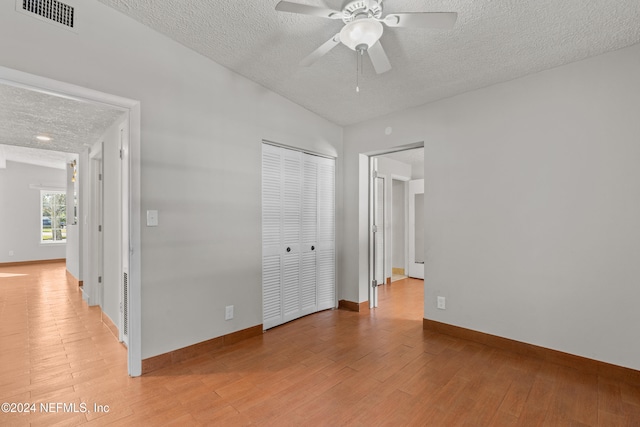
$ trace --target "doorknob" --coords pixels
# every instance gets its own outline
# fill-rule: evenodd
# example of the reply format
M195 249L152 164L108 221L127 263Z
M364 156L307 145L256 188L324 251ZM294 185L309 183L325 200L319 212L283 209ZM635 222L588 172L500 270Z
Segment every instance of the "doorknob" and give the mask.
M289 248L288 246L286 249L287 252L290 252L291 250L290 246Z
M312 251L315 250L315 246L311 246L311 249Z

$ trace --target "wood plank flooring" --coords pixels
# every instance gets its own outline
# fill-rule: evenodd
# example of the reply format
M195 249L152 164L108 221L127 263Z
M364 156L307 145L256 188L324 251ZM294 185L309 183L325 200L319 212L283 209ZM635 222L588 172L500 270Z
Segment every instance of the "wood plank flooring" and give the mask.
M126 351L102 322L99 309L86 306L77 287L67 282L64 264L0 267L0 402L36 404L34 413L0 413L1 426L104 425L157 425L372 426L640 426L640 388L607 379L422 329L422 281L407 279L380 288L380 308L370 312L326 311L274 328L267 333L138 378L129 378L126 373ZM94 405L108 406L108 410L95 411ZM54 404L68 404L66 410Z

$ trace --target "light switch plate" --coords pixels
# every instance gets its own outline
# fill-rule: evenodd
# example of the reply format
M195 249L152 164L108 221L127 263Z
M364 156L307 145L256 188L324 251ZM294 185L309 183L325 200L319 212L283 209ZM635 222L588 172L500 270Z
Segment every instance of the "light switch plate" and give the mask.
M147 226L149 227L158 226L158 211L156 210L147 210Z

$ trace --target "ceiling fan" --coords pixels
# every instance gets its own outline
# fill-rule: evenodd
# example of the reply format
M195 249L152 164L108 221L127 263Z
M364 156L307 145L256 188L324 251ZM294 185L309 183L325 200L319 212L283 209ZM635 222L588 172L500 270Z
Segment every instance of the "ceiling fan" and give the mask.
M336 46L341 43L362 55L367 52L377 74L381 74L391 69L391 64L379 40L384 30L383 24L389 27L405 27L439 29L451 29L455 24L458 14L454 12L432 12L392 13L382 17L382 0L355 0L345 5L341 11L287 1L281 1L275 6L277 11L287 12L308 15L343 21L345 25L338 33L301 61L300 65L308 67Z

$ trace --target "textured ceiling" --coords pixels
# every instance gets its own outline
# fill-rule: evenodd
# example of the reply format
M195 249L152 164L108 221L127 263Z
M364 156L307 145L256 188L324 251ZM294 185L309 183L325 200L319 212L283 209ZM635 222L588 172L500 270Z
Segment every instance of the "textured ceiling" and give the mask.
M452 11L458 13L458 21L453 30L432 30L385 27L381 41L393 67L389 72L377 76L366 58L360 82L361 93L355 93L356 67L355 53L341 44L309 68L298 67L298 62L337 33L342 27L342 21L274 11L278 0L163 0L99 0L196 51L338 124L347 125L575 61L640 42L640 0L384 0L383 16L390 12ZM341 9L344 2L340 0L295 0L306 4Z
M59 97L8 85L0 84L0 144L50 150L68 153L78 153L86 149L85 144L94 144L117 119L123 116L123 111L105 106ZM22 162L34 163L34 152L12 150L13 157L8 160L21 161L14 156L27 152ZM50 161L57 156L50 153L41 152L42 160L50 167ZM52 137L51 141L44 142L36 139L37 134Z

